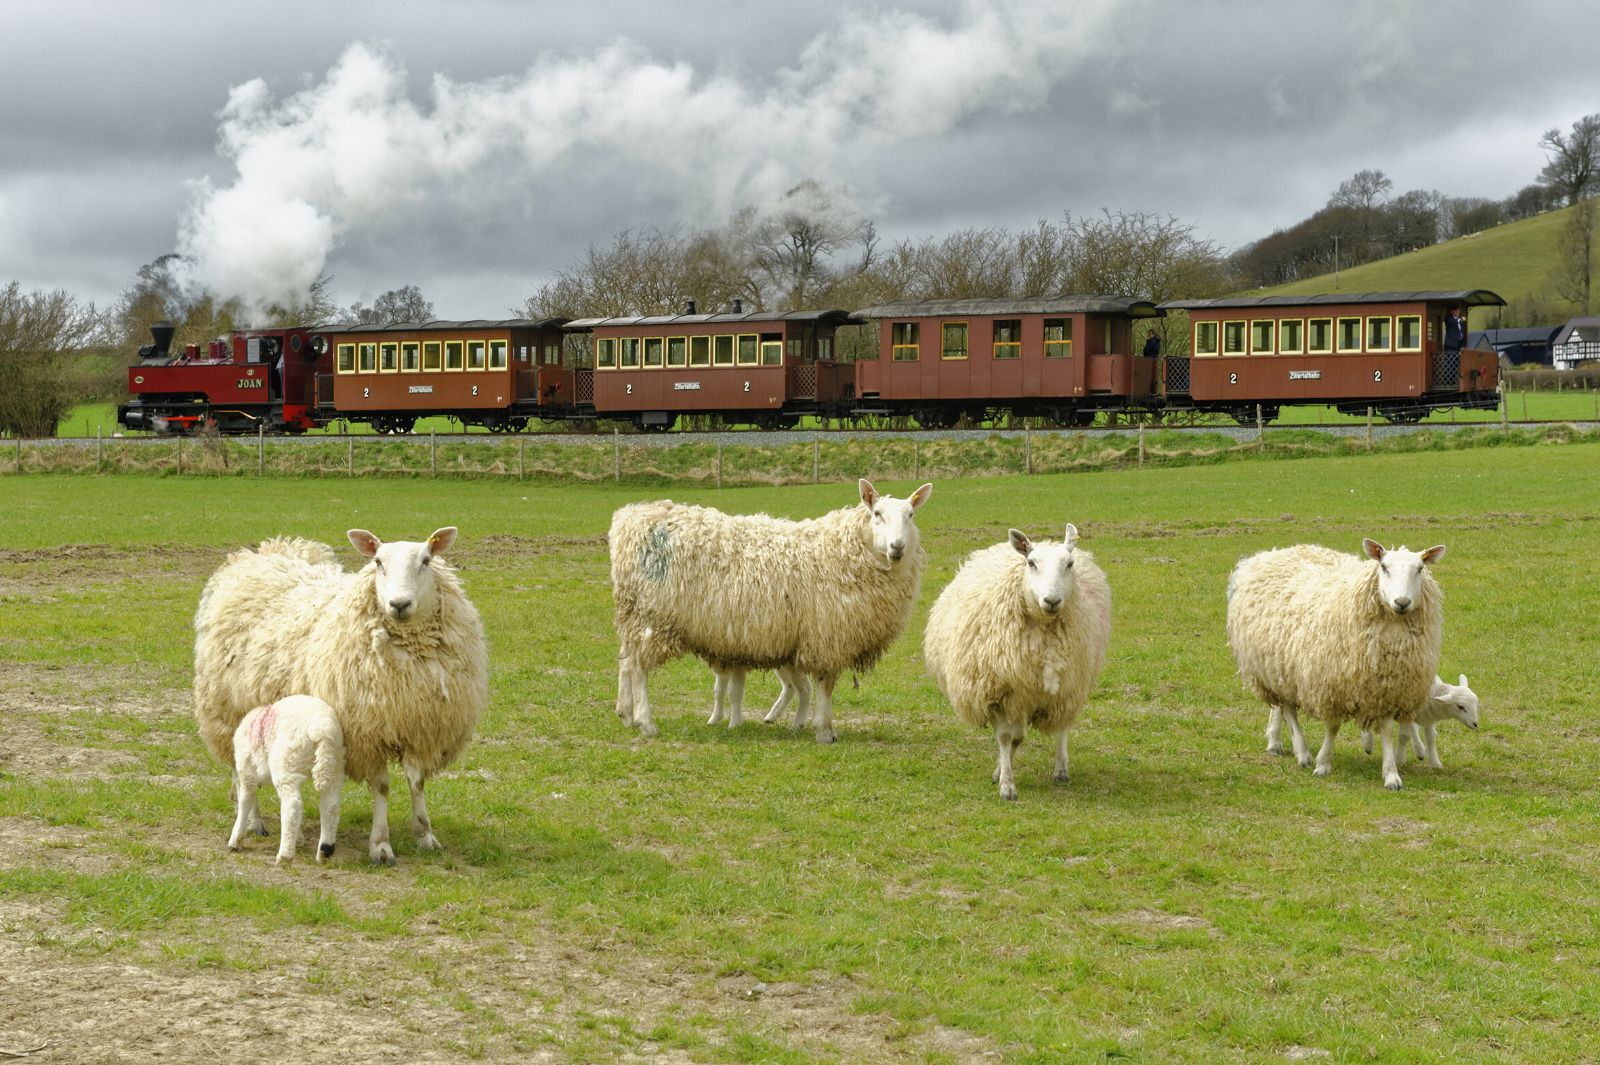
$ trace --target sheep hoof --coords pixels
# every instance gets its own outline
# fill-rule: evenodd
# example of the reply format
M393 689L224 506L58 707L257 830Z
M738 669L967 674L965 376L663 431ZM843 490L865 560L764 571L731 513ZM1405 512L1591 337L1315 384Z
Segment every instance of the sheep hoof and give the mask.
M1284 745L1280 742L1273 742L1267 744L1266 752L1272 755L1276 755L1281 756L1287 753Z
M639 728L641 736L648 739L655 738L658 734L658 728L651 722L639 723Z
M830 744L835 742L836 736L832 729L825 730L818 730L816 733L816 739L819 744Z
M1403 784L1400 778L1396 777L1390 779L1386 779L1385 784L1385 788L1392 791L1402 790Z
M1443 769L1442 761L1436 758L1427 763L1434 769Z
M396 865L396 860L391 846L386 842L372 846L369 852L371 860L376 864L392 867Z
M230 841L227 848L232 852L237 852L241 849L239 843L235 841Z
M1297 764L1302 768L1310 768L1313 764L1313 760L1309 754L1296 757Z
M426 850L441 850L442 846L435 836L430 831L418 836L417 841L419 848Z
M275 864L280 867L287 867L291 865L293 861L293 855L285 855L281 854L277 856Z
M1325 777L1331 774L1331 765L1317 765L1314 770L1314 775L1321 777ZM1309 763L1301 763L1303 767Z
M1018 798L1018 794L1014 786L1012 787L1001 787L1000 792L1002 799L1009 801L1016 801Z
M265 838L269 836L269 832L263 823L258 823L250 827L250 833L258 837Z
M1068 772L1064 770L1059 770L1052 775L1055 782L1063 784L1068 783L1070 778Z
M319 846L317 860L320 862L332 856L335 849L335 843L324 843Z

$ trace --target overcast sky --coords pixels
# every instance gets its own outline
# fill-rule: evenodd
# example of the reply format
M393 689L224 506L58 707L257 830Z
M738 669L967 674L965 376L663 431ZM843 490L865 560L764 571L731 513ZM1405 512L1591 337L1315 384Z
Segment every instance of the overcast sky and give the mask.
M928 237L969 226L1027 227L1038 219L1107 209L1170 213L1230 250L1308 215L1357 169L1383 169L1398 192L1421 187L1456 196L1505 197L1533 180L1543 163L1539 135L1600 110L1600 22L1589 2L1254 2L1250 0L925 0L892 5L695 0L666 4L604 0L361 0L263 3L0 0L0 280L112 303L147 261L182 250L206 286L251 300L273 300L327 270L341 306L415 283L443 317L502 317L589 245L639 225L715 226L741 206L767 204L806 177L845 187L887 240Z

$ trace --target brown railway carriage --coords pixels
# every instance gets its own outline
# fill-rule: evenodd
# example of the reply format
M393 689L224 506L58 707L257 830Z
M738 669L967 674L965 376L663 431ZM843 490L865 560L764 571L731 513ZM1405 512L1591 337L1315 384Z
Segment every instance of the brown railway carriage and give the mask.
M562 318L448 321L329 327L318 331L332 357L332 372L317 378L317 405L323 420L339 417L370 422L378 432L407 432L419 416L443 414L498 431L524 429L530 417L568 417L575 405L573 370L562 364Z
M591 370L578 370L577 390L580 402L591 401L595 417L625 419L640 427L657 430L669 429L679 416L715 414L724 421L773 428L796 421L803 414L841 414L849 396L850 372L833 358L836 328L859 322L846 311L741 312L581 319L565 323L569 334L587 334Z
M1487 290L1466 290L1224 298L1166 302L1162 309L1189 311L1190 355L1165 358L1165 384L1169 405L1224 411L1241 420L1253 420L1257 405L1268 420L1285 404L1329 404L1349 413L1369 408L1395 421L1414 421L1429 410L1453 407L1492 409L1498 406L1498 362L1494 352L1470 349L1449 352L1443 347L1444 319L1450 307L1459 305L1468 318L1473 307L1504 306L1502 298Z
M1159 404L1157 362L1134 354L1134 321L1163 314L1152 302L1125 297L1060 296L1040 298L901 301L868 308L856 314L879 322L879 357L856 362L857 403L860 411L912 415L924 426L949 426L963 415L979 419L1003 410L1070 423L1091 420L1096 410Z

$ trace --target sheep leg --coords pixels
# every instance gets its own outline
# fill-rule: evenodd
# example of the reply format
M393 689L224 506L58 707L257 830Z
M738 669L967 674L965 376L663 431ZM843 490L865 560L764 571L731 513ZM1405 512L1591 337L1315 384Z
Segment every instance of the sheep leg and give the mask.
M619 653L618 684L618 692L615 712L627 727L634 726L633 709L634 705L633 676L634 660L628 652Z
M833 690L837 679L835 675L817 677L815 696L815 720L814 729L817 742L823 744L833 743L836 737L833 726L832 705Z
M717 725L724 719L725 702L730 681L730 671L714 669L713 703L712 712L707 722L708 725Z
M1373 751L1373 734L1371 729L1364 727L1361 731L1361 741L1363 752L1368 755L1371 755Z
M280 844L276 860L279 865L289 864L294 859L303 822L304 809L301 785L304 777L289 775L274 783L280 799Z
M247 829L250 833L259 837L267 837L269 834L262 819L256 797L252 793ZM239 774L235 769L230 790L230 797L239 795L241 786ZM256 789L252 786L249 790L253 792Z
M1380 723L1379 733L1383 751L1383 766L1384 786L1390 790L1399 790L1402 786L1402 781L1397 768L1396 755L1397 742L1396 737L1398 730L1396 719L1389 718Z
M1314 774L1318 776L1326 776L1331 773L1334 744L1341 723L1337 721L1329 721L1326 725L1325 737L1317 755Z
M729 729L736 728L742 724L742 707L747 671L740 669L731 672L728 688L729 702L727 711L728 725Z
M1025 736L1025 726L999 722L995 726L998 751L998 759L994 777L999 786L1000 795L1004 800L1014 801L1018 798L1013 771L1013 755Z
M343 781L341 777L334 780L328 788L319 795L319 846L316 861L321 862L330 857L335 850L338 827L341 815Z
M369 857L375 863L391 866L395 865L395 858L389 838L388 811L389 787L388 772L386 767L368 780L373 802L372 829L369 844Z
M412 815L411 828L421 848L427 850L437 850L442 847L432 831L424 793L426 774L421 768L402 761L402 768L410 789Z
M243 836L250 828L251 823L260 824L260 816L258 811L256 790L254 786L245 786L236 773L232 790L236 799L237 814L233 830L228 842L229 850L238 851Z
M792 727L797 730L803 728L810 720L812 712L814 686L808 677L797 669L792 669L791 682L794 686L795 713Z
M1056 782L1065 783L1069 781L1068 758L1068 730L1064 728L1056 735L1056 754L1053 778Z
M1297 764L1303 768L1311 766L1312 760L1307 742L1298 718L1298 711L1292 707L1285 707L1282 712L1290 727L1292 745Z
M1419 755L1424 748L1427 762L1432 768L1439 769L1443 768L1438 752L1436 730L1436 724L1431 722L1422 728L1422 735L1419 747ZM1416 728L1415 723L1412 728Z
M1266 749L1268 754L1281 755L1286 754L1282 742L1282 712L1276 704L1269 708L1269 717L1265 735L1267 743Z
M638 725L641 735L646 738L654 738L659 734L654 722L648 698L647 673L634 658L631 663L631 690L633 699L631 720Z
M809 702L809 687L804 675L792 666L777 667L776 672L780 680L781 688L779 696L763 719L764 723L772 723L781 719L783 714L799 695L805 702Z

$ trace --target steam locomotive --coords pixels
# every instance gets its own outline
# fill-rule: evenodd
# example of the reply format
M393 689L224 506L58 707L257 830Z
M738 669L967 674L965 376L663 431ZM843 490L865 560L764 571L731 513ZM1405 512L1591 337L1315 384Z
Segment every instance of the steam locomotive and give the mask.
M501 432L524 430L533 420L573 423L616 422L659 432L690 416L709 416L721 424L781 428L807 417L905 416L928 428L1013 415L1079 426L1106 412L1219 413L1244 421L1275 419L1285 405L1316 404L1408 422L1440 408L1495 409L1499 403L1496 354L1445 346L1446 310L1504 305L1498 294L1482 289L1152 302L1117 296L905 301L858 310L729 311L638 317L478 320L246 330L174 353L171 324L159 323L129 374L130 401L117 409L126 428L183 434L211 424L223 432L300 432L341 419L368 423L378 432L405 433L422 417L439 414ZM1135 332L1174 310L1188 313L1188 353L1145 356ZM843 362L837 356L838 331L848 326L876 330L876 356Z

